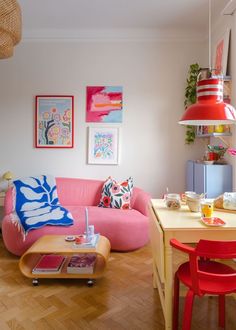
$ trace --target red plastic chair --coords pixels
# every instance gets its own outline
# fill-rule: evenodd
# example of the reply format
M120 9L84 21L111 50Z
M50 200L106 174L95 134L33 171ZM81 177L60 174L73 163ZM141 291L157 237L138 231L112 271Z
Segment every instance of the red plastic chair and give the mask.
M236 270L222 263L211 260L209 259L229 259L236 258L236 241L218 241L200 240L194 249L189 246L181 243L175 239L171 239L170 243L173 247L186 253L189 255L189 261L180 265L175 274L174 285L173 327L173 330L178 330L179 299L179 281L189 288L188 289L185 299L183 322L182 330L191 330L191 324L193 303L195 295L201 297L206 294L217 295L219 296L219 326L225 329L225 295L227 294L236 292Z

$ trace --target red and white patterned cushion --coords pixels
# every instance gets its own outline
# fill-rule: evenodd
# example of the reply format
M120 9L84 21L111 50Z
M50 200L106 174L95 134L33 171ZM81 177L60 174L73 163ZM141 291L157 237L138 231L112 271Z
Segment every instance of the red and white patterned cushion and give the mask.
M126 209L131 209L130 203L133 187L133 180L131 177L125 181L121 182L120 183L110 177L105 181L105 182L102 189L102 195L100 200L99 207L111 208Z

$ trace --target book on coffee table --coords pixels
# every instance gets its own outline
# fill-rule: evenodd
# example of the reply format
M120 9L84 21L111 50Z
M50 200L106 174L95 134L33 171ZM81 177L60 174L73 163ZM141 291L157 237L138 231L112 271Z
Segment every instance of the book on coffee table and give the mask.
M60 273L62 267L65 261L66 257L62 255L50 254L46 254L48 255L43 255L37 263L35 267L33 268L32 273L37 274L44 273L42 274L48 273L46 274L53 273Z
M94 266L96 261L96 254L94 253L86 253L82 254L74 255L72 256L67 266L67 273L84 274L92 274L94 270Z

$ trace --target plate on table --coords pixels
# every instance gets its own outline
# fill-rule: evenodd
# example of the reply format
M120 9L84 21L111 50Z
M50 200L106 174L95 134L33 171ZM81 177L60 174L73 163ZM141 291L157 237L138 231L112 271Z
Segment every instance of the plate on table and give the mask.
M217 217L206 218L204 217L205 218L201 218L201 220L205 225L210 226L221 226L225 225L225 222L221 219Z
M69 235L71 236L67 236L66 235L65 240L70 242L72 241L75 241L75 236Z

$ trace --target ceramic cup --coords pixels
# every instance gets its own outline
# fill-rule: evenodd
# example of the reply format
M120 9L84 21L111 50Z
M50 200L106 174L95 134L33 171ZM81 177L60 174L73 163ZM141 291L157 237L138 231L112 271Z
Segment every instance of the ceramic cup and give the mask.
M200 204L202 199L202 195L200 195L196 193L192 194L187 194L186 197L186 203L188 206L191 212L200 212Z
M187 204L191 212L200 212L200 200L198 199L194 200L187 200L186 204Z
M181 198L182 202L186 203L187 197L188 196L192 197L196 195L197 194L193 191L185 191L181 196Z

